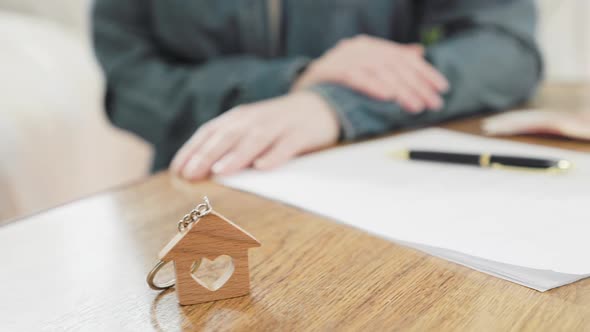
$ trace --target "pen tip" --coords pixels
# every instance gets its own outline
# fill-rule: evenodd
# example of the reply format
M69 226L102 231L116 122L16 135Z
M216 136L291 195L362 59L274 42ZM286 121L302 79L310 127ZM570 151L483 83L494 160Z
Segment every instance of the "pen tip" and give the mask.
M391 156L397 159L409 159L409 151L405 150L400 150L391 153Z
M568 170L572 167L572 163L570 161L566 160L559 160L557 164L557 168L561 170Z

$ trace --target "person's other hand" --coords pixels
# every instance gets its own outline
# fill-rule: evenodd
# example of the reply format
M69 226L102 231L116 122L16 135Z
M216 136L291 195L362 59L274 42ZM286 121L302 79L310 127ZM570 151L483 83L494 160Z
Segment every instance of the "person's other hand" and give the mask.
M224 175L252 166L259 169L269 169L280 165L297 155L334 144L339 137L339 123L336 115L321 97L311 92L295 92L286 96L237 107L206 123L189 139L176 155L171 165L171 171L188 180L198 180L206 177L212 173Z
M343 40L319 58L310 64L293 86L294 91L301 90L318 83L329 82L341 84L378 100L398 102L407 112L417 113L427 110L439 110L443 105L443 101L440 95L450 87L446 78L424 59L424 50L422 46L416 44L406 45L375 37L362 35L349 39Z

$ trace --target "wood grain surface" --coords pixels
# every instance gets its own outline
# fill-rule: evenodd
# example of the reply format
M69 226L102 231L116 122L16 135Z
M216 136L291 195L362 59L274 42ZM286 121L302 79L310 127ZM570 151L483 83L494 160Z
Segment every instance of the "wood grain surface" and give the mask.
M94 196L23 219L5 223L0 230L0 331L143 331L212 330L260 331L435 330L501 331L510 330L547 331L590 331L590 279L542 293L409 249L301 210L208 182L187 184L163 172L140 183ZM208 195L217 211L247 230L261 242L262 246L250 252L251 274L251 294L243 297L189 306L179 306L173 289L159 294L149 289L144 278L157 259L158 253L176 232L176 222L204 196ZM547 87L539 99L542 106L577 101L573 106L590 108L589 85ZM522 137L517 140L581 150L590 152L590 144L559 139ZM479 118L448 123L446 127L472 133L478 133Z

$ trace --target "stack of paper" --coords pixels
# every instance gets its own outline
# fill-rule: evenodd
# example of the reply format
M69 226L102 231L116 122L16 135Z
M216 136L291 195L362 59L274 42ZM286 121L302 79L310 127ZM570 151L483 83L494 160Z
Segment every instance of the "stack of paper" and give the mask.
M590 242L587 237L590 232L590 155L570 151L484 138L438 129L428 129L408 134L330 150L300 158L273 172L248 171L236 176L218 179L223 184L291 204L474 269L543 291L590 276ZM399 160L392 157L392 152L405 149L425 149L477 153L485 152L553 158L566 158L574 163L574 169L565 173L526 172L485 169L469 166Z

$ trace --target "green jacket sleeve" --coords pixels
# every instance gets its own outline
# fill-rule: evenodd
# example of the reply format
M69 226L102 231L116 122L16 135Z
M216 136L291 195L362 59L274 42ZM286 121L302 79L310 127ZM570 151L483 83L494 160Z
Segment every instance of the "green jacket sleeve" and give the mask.
M267 59L246 55L218 57L214 60L195 64L180 61L171 57L159 47L150 25L149 2L144 0L97 0L93 10L93 34L96 52L107 79L107 111L114 124L132 131L157 146L164 144L170 151L173 145L180 145L202 124L235 105L277 96L288 92L293 79L309 60L302 57Z
M336 84L321 84L310 88L326 99L340 117L343 139L351 139L383 133L396 128L427 125L456 117L484 111L502 110L521 102L532 94L541 76L541 59L534 40L536 16L533 0L488 1L474 0L451 1L453 2L424 1L422 31L444 31L444 37L426 48L426 58L449 80L451 87L449 92L444 95L445 105L441 112L424 112L417 115L404 112L398 104L389 102L380 102Z

